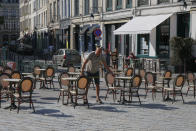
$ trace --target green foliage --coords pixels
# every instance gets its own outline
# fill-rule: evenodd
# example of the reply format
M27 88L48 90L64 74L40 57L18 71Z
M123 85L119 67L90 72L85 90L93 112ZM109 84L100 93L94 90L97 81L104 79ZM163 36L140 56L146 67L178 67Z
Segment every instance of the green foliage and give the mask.
M4 24L4 17L2 16L0 16L0 24Z
M174 65L182 65L185 61L189 61L192 57L192 47L195 43L196 44L195 40L194 40L191 38L174 37L173 37L170 41L171 46L172 48L173 54L171 60L171 64Z

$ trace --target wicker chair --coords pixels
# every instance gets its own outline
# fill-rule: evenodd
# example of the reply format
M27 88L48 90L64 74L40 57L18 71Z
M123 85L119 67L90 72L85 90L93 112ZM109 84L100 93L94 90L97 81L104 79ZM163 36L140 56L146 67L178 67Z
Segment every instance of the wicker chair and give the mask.
M145 75L145 82L146 92L145 99L147 96L148 90L151 90L152 92L152 98L154 102L154 97L156 97L156 91L159 89L161 89L162 93L162 97L163 95L163 86L160 84L155 82L155 75L151 72L147 72Z
M46 71L45 72L45 84L48 85L49 83L50 87L50 89L52 84L54 89L53 77L54 79L55 71L53 67L47 67Z
M133 94L135 93L138 98L140 104L141 106L141 103L139 93L139 89L142 82L142 79L140 75L135 75L132 80L130 89L128 93L129 93L129 102L130 100L130 96L131 98L131 102L132 100Z
M12 91L10 88L10 82L9 81L5 81L2 79L9 79L10 77L10 75L5 73L1 73L3 74L0 74L0 109L1 107L1 100L3 99L7 99L7 101L10 97L11 99Z
M187 96L190 89L191 88L193 88L194 97L195 99L195 87L196 89L195 81L195 77L194 73L190 72L188 72L187 75L187 79L188 87L187 85L188 90L187 88L187 94L186 94Z
M41 67L37 65L33 67L35 68L33 70L34 82L34 88L36 88L36 83L39 82L40 82L40 89L43 84L44 86L45 79L40 77L42 76L42 74L41 70L38 70L42 68Z
M32 106L34 113L35 111L32 99L33 87L33 82L32 78L28 77L25 77L20 83L18 89L18 93L16 93L13 95L15 99L16 102L18 102L18 108L17 113L19 113L20 108L20 104L25 103L29 103L30 105L29 105L31 109L31 106Z
M164 99L165 97L166 92L169 92L173 94L173 103L175 100L175 98L177 94L180 94L182 98L183 103L184 103L183 94L182 93L182 89L184 85L185 79L183 75L178 75L175 79L173 84L173 88L164 88Z
M63 97L62 102L63 105L64 103L64 96L67 96L67 105L69 100L70 95L69 92L70 88L70 84L69 80L64 80L61 78L68 78L69 77L68 73L64 72L60 74L58 78L59 85L60 87L60 91L59 96L57 102L59 102L61 95Z
M170 87L169 82L170 84L170 80L173 78L171 78L172 76L172 72L170 70L166 70L163 76L159 78L163 79L161 80L163 81L157 81L155 82L163 85L163 88L166 84L169 88Z
M143 82L145 83L145 78L146 70L144 69L140 69L139 72L140 77L141 75L142 81Z
M3 70L3 72L8 74L11 75L13 70L9 67L5 67Z
M20 72L18 71L13 71L11 75L11 78L14 79L22 79L22 76ZM19 85L17 83L12 83L12 84L15 88Z
M4 68L4 66L0 65L0 73L2 73Z
M90 84L88 84L89 82L87 77L83 76L82 76L80 77L79 77L77 81L77 85L74 91L74 89L72 90L70 90L71 98L74 99L75 97L74 107L74 109L77 104L78 99L82 99L84 100L84 104L87 104L89 109L88 97L87 99L88 90L88 86Z
M113 95L113 99L115 103L116 97L116 93L118 90L122 90L122 87L115 86L115 79L112 73L108 73L105 75L105 79L107 87L108 88L107 91L105 98L105 101L110 90L111 92L112 90Z
M134 69L132 68L128 68L126 72L125 71L125 76L133 76L134 74Z
M69 72L75 72L75 68L73 66L69 66L68 71Z

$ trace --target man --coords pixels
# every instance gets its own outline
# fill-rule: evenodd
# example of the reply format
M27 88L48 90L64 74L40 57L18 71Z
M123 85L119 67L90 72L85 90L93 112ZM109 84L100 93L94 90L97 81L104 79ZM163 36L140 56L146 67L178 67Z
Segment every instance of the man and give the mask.
M100 63L103 63L104 67L111 72L112 72L107 65L105 59L101 54L102 50L103 49L99 47L101 46L97 46L96 51L91 52L88 56L84 62L82 66L81 75L84 75L84 69L86 66L86 74L89 79L90 77L90 80L94 79L96 87L96 102L102 104L102 102L99 96L99 89L100 91L99 84L99 71Z

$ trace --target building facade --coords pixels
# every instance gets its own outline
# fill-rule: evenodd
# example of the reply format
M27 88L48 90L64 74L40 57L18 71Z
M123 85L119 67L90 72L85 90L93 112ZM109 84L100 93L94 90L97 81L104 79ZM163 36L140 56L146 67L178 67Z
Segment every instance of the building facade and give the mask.
M75 49L81 52L89 52L95 49L95 44L100 44L111 51L117 49L120 55L125 56L132 52L139 57L156 57L168 59L172 54L171 48L169 42L170 39L175 36L188 37L196 38L196 28L195 24L196 18L195 10L196 4L196 0L21 0L20 5L20 10L26 5L25 2L35 3L27 6L24 10L31 7L31 15L29 16L25 13L28 11L23 11L23 15L20 17L21 25L21 33L23 33L29 28L28 25L32 28L27 32L36 32L37 41L36 46L42 49L50 45L54 46L55 49L64 48L70 48ZM164 15L166 14L172 14L167 18L162 21L148 33L138 33L132 34L114 35L114 31L126 23L138 17ZM29 18L33 18L30 21ZM144 22L143 26L145 26Z
M14 44L17 39L18 39L19 35L19 0L0 0L0 43L6 44L11 43L9 44Z
M93 27L95 24L95 29L100 27L102 33L100 43L106 48L112 51L116 48L121 56L127 55L131 52L133 52L139 57L156 57L168 59L172 54L171 48L169 42L170 39L175 36L188 37L195 38L195 25L193 24L195 20L194 8L195 6L195 1L193 0L181 1L183 0L99 0L96 4L96 0L73 0L72 3L71 30L71 43L74 48L78 49L78 45L80 51L90 51L95 49L89 45L93 43L93 36L89 36L89 32L93 32ZM152 29L151 33L147 34L140 34L114 35L113 31L117 29L127 22L135 17L151 16L160 15L164 14L172 14L170 17L160 23L159 25ZM94 12L95 9L98 12Z

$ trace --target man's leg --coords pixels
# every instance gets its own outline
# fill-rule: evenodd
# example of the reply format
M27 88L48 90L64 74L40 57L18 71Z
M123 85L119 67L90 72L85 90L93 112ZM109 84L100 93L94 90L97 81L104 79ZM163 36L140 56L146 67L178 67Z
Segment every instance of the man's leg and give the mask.
M95 74L94 79L96 87L96 101L100 103L102 103L102 102L99 95L100 90L99 81L99 72Z
M96 101L99 101L100 99L99 95L99 91L100 89L99 84L96 84Z

